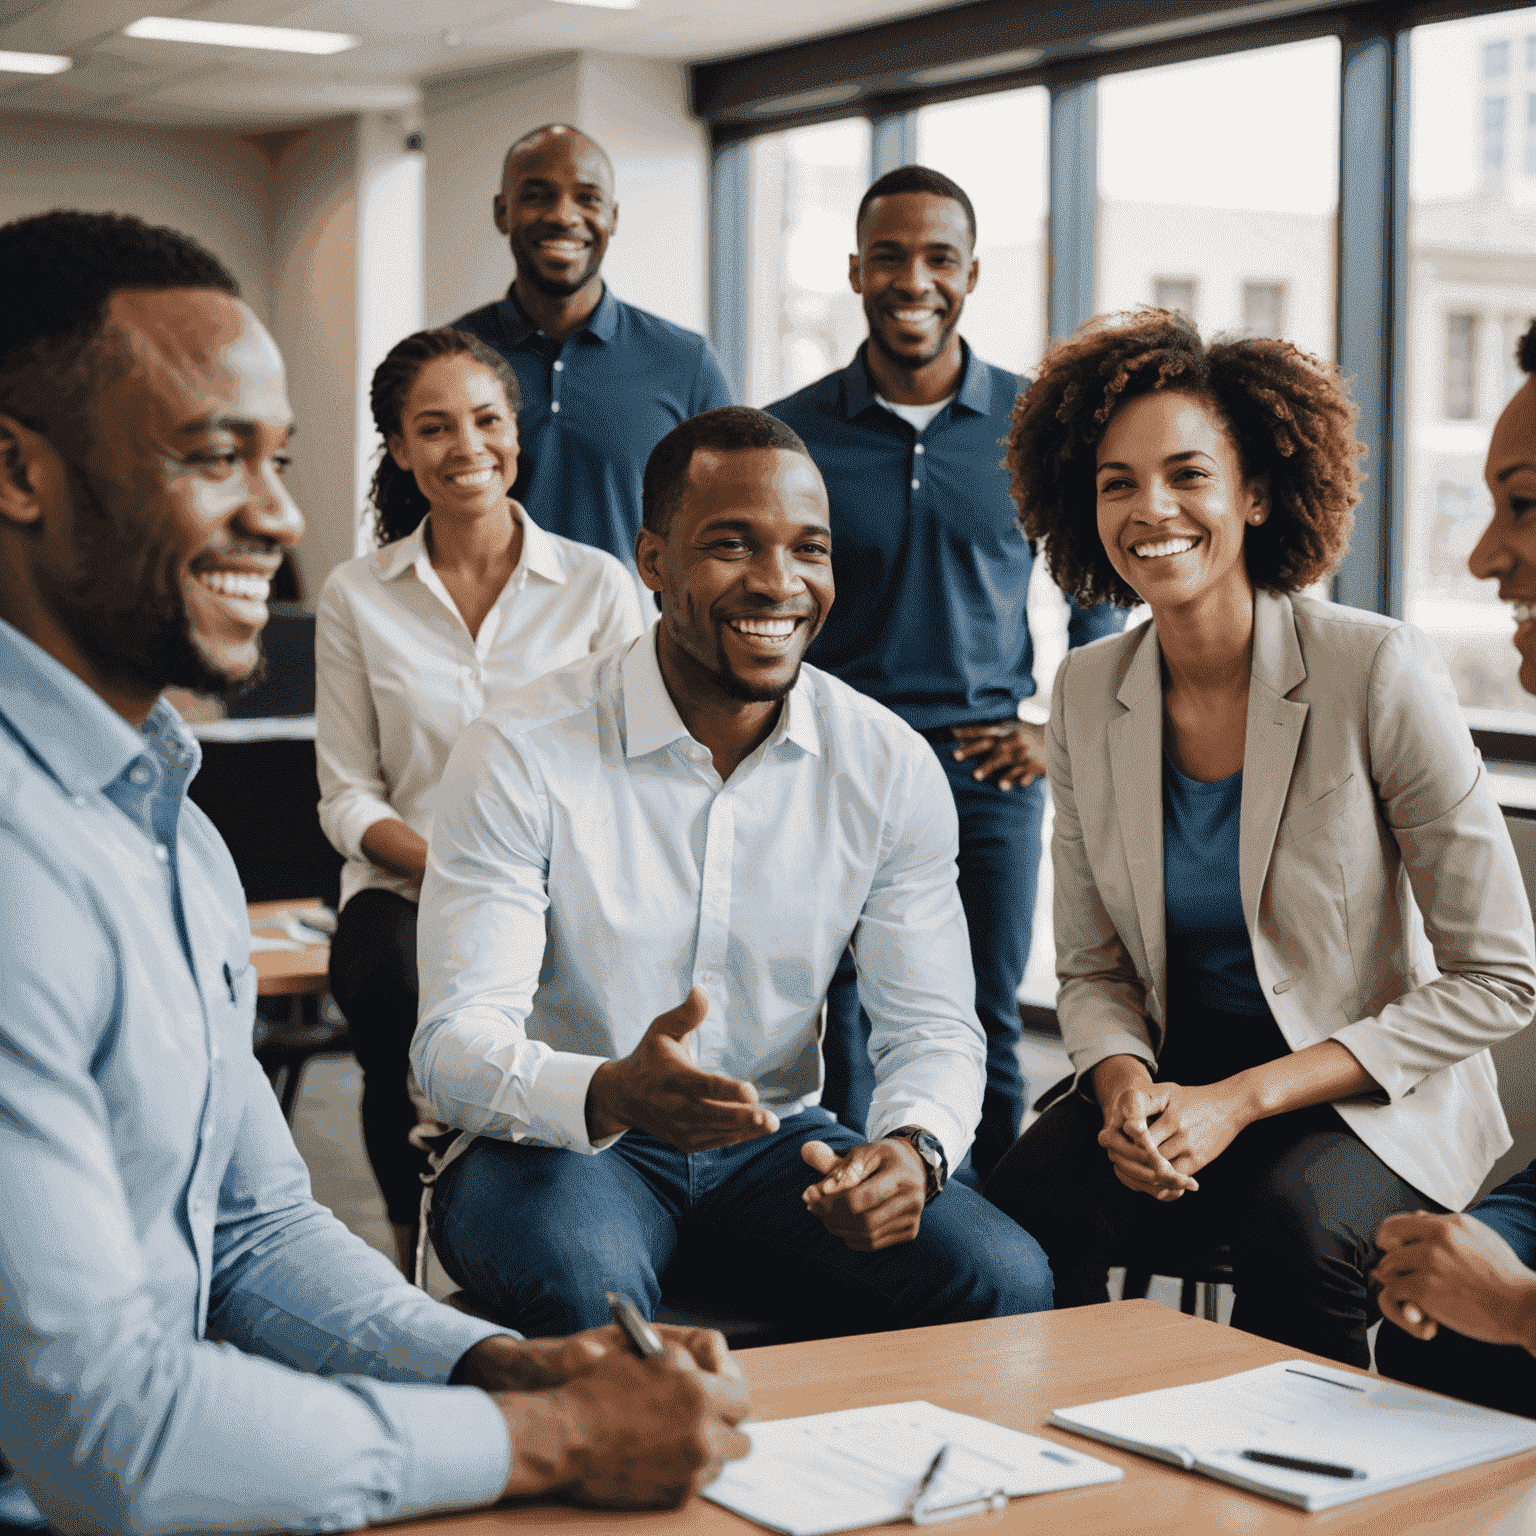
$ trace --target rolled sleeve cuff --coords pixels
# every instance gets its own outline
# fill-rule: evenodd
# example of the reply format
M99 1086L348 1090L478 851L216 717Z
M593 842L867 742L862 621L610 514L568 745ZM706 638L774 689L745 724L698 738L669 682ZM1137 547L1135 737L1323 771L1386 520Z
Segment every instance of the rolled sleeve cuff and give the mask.
M345 857L362 862L369 862L362 848L362 839L369 827L384 819L398 820L405 824L404 819L385 801L370 796L361 798L344 810L335 820L338 847Z
M1329 1037L1346 1048L1373 1079L1387 1102L1396 1103L1421 1082L1426 1074L1407 1071L1394 1057L1396 1046L1392 1036L1373 1019L1366 1019L1346 1026Z
M594 1153L607 1149L619 1139L618 1134L595 1143L588 1139L585 1105L591 1080L598 1068L606 1063L609 1058L557 1052L544 1059L529 1090L529 1103L534 1137L542 1142L583 1153Z
M402 1453L398 1479L386 1520L401 1520L454 1510L484 1507L501 1499L510 1474L511 1448L506 1420L491 1397L476 1387L428 1388L369 1383L367 1392L389 1420Z
M952 1110L932 1102L916 1102L871 1115L866 1133L870 1142L881 1139L902 1126L913 1125L928 1131L939 1140L944 1152L948 1171L952 1174L962 1163L974 1139L974 1128L963 1125Z

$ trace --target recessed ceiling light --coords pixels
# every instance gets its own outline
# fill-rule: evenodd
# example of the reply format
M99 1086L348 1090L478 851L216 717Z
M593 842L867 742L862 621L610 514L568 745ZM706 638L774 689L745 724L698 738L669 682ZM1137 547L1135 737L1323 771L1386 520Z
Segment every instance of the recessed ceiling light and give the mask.
M148 16L139 19L124 29L124 35L140 39L311 54L333 54L359 46L361 38L348 34L241 24L231 24L176 18Z
M569 5L608 9L624 10L637 8L640 0L557 0L557 3Z
M0 51L0 72L10 72L47 75L61 73L72 68L73 60L66 56Z

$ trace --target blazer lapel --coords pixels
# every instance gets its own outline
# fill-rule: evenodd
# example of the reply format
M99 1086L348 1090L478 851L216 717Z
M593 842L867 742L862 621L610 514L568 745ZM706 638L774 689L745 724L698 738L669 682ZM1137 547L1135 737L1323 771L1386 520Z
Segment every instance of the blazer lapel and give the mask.
M1163 858L1162 749L1163 713L1159 647L1154 625L1149 622L1146 636L1138 647L1116 697L1126 711L1108 724L1107 738L1117 817L1121 832L1142 939L1148 977L1161 1005L1164 999L1166 955Z
M1256 931L1258 905L1284 804L1287 796L1309 704L1285 697L1307 677L1296 633L1293 610L1288 596L1260 591L1255 594L1254 627L1240 818L1239 874L1242 905L1250 933Z

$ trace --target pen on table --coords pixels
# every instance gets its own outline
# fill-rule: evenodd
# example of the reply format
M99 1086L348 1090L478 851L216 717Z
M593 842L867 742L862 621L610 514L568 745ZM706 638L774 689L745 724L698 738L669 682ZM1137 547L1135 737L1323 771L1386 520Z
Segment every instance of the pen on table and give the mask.
M1240 1452L1241 1458L1254 1462L1290 1470L1344 1479L1357 1479L1366 1475L1362 1470L1340 1464L1310 1460L1257 1449L1246 1449Z
M907 1499L906 1508L909 1515L919 1508L930 1487L947 1460L950 1450L950 1443L945 1443L940 1446L923 1475L917 1481Z
M617 1293L607 1292L606 1298L613 1321L619 1328L636 1354L643 1359L663 1353L662 1341L653 1327L630 1301Z

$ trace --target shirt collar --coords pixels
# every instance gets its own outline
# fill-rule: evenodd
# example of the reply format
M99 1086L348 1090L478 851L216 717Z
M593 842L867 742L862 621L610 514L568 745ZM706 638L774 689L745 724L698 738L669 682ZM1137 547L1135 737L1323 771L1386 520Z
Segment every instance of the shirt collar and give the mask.
M657 653L659 626L655 626L631 645L621 664L627 759L646 755L679 740L692 739L665 686ZM787 739L811 755L820 755L820 740L809 686L803 668L767 741L769 747Z
M566 578L565 559L558 542L553 535L540 528L522 504L514 501L513 506L523 525L523 546L519 567L554 583L564 584ZM430 514L410 534L378 551L374 557L379 580L386 582L396 579L407 570L417 570L420 565L430 566L430 558L426 546L426 529Z
M99 790L118 779L133 760L144 755L151 736L171 736L196 765L196 745L169 704L160 699L139 733L78 677L9 624L0 619L0 675L7 679L0 712L12 731L67 792L74 795Z
M576 334L589 333L599 341L607 342L612 339L617 328L619 316L619 304L604 282L603 293L598 305L586 323ZM514 345L539 332L522 310L515 299L515 281L508 289L505 297L498 306L505 326Z
M990 370L962 338L962 373L960 386L952 402L956 408L983 415L989 411L991 392ZM866 363L868 341L861 344L852 360L841 376L841 394L844 419L853 420L864 410L878 404Z

